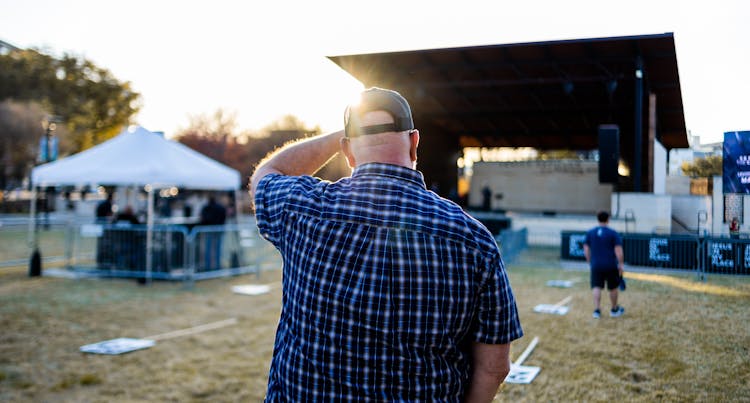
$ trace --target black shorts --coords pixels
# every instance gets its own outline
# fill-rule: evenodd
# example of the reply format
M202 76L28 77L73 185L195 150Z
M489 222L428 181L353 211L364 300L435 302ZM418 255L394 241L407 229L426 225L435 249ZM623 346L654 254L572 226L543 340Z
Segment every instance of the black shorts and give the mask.
M619 286L620 280L619 270L616 267L615 269L605 270L591 270L591 275L590 280L591 288L604 288L605 282L608 290L613 290Z

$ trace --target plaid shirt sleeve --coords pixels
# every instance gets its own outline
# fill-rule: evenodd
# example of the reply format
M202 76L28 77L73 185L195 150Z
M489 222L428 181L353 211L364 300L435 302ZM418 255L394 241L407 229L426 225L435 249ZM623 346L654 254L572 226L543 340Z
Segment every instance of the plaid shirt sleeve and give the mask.
M486 280L480 292L479 299L479 310L474 335L474 341L487 344L506 344L523 336L523 332L518 315L516 303L503 262L497 250L491 257L485 258L486 268Z
M284 219L286 202L291 191L299 177L290 176L286 176L278 174L268 174L261 179L256 188L255 195L255 210L257 225L262 236L277 247L281 239L282 224Z

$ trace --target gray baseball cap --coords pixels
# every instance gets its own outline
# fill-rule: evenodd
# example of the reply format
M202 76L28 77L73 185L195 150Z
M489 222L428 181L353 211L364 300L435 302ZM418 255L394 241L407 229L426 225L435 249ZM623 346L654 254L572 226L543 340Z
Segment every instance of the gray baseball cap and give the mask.
M344 120L345 126L345 136L352 137L389 132L398 132L415 129L410 108L408 101L396 91L375 87L364 90L361 94L361 99L359 103L350 105L346 108ZM360 122L362 117L365 113L380 110L388 112L394 118L394 123L366 126L361 126Z

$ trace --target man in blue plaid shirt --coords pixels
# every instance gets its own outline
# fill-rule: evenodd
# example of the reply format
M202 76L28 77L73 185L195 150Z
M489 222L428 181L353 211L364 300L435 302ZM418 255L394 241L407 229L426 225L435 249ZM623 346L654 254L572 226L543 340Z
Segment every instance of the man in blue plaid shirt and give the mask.
M422 174L416 168L419 132L414 129L409 103L397 92L373 87L363 92L360 103L346 108L345 130L321 135L281 147L258 165L250 184L255 203L257 224L262 235L276 246L283 258L283 299L265 401L359 401L490 402L510 368L509 351L511 341L523 336L515 301L495 239L481 224L464 213L460 207L426 189ZM341 150L353 169L352 175L333 183L310 176Z

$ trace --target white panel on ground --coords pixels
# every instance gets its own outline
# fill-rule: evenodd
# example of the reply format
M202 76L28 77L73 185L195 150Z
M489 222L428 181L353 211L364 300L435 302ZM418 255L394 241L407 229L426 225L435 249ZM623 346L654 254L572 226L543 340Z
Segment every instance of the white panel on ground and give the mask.
M559 306L551 304L539 304L534 307L534 312L541 313L561 315L565 315L569 312L569 307L565 306Z
M191 335L203 332L237 324L237 318L232 318L224 320L206 324L146 337L141 339L129 338L118 338L82 346L78 349L83 352L98 354L116 355L147 348L154 346L158 340L166 340L187 335Z
M157 343L152 340L128 338L118 338L86 345L80 347L80 352L99 354L116 355L138 350L152 347Z
M546 285L551 287L566 288L570 288L574 285L574 281L570 280L551 280L546 283Z
M539 304L534 307L534 312L560 315L564 315L568 313L569 307L565 306L572 300L572 296L568 296L559 302L555 304Z
M510 371L505 380L506 383L525 384L530 384L540 371L541 367L531 366L525 366L521 365L534 349L538 343L539 339L538 337L534 337L534 338L517 360L511 364Z
M270 285L259 285L250 284L246 285L240 285L232 286L231 288L234 293L246 295L259 295L267 293L270 291L271 287Z
M532 366L527 366L511 364L511 368L509 373L505 380L506 383L523 384L530 384L536 376L537 376L541 369L540 367Z

